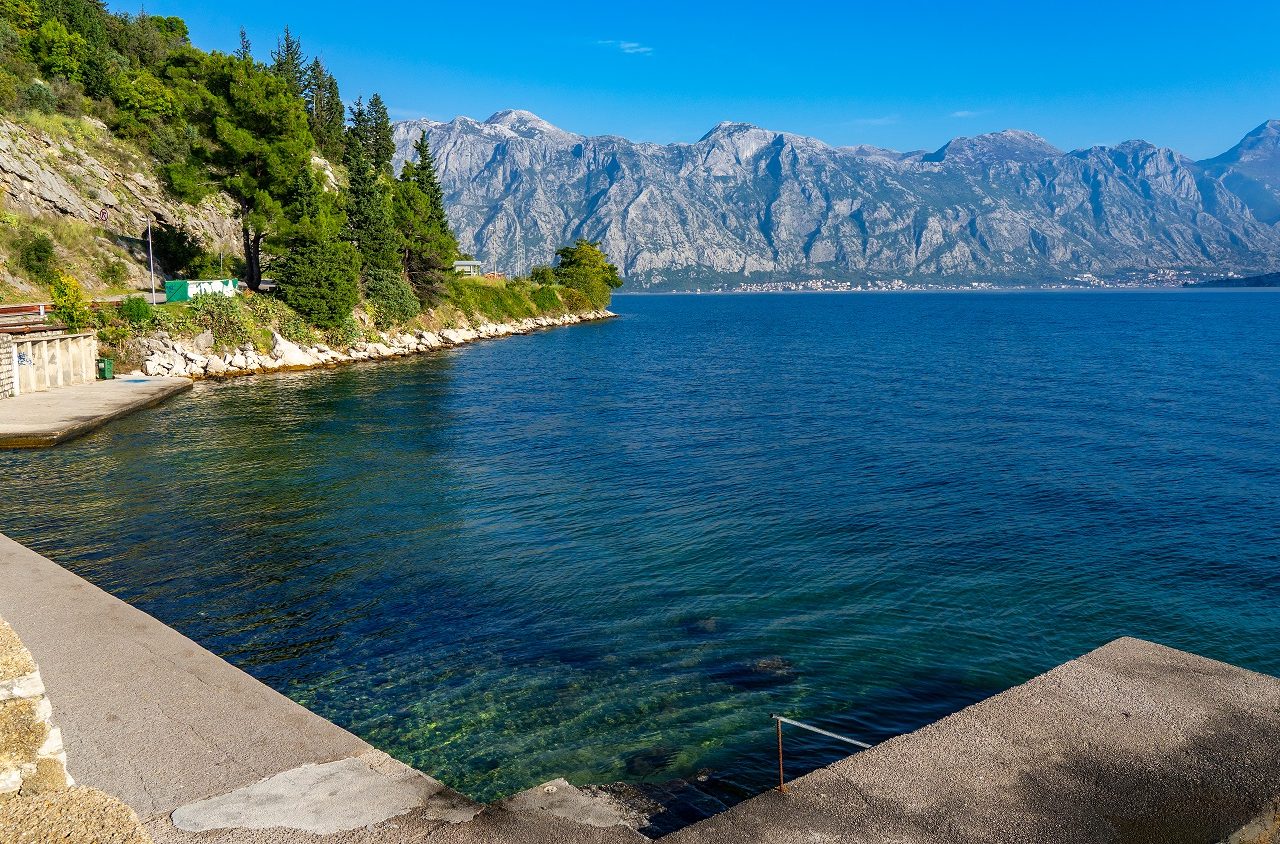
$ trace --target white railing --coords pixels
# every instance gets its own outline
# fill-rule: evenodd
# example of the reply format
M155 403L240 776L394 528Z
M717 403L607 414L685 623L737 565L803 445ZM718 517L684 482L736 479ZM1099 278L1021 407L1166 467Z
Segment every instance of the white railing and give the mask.
M13 337L12 348L15 396L92 382L96 379L97 337L92 333Z

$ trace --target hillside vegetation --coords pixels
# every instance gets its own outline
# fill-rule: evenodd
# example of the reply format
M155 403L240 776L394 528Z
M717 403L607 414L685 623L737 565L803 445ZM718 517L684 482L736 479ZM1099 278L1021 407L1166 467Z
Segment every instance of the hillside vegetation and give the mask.
M336 78L287 29L264 61L244 36L236 53L204 52L192 44L181 18L112 13L99 0L0 0L0 170L7 196L0 241L7 275L0 276L0 298L35 300L83 279L95 294L138 289L149 271L145 233L150 219L154 255L162 275L200 278L238 276L255 295L250 302L272 301L273 326L284 311L325 336L356 336L376 328L604 308L621 279L596 244L583 241L559 251L558 265L538 267L531 279L462 279L451 268L463 256L447 219L432 153L424 138L398 176L391 170L395 146L386 106L377 94L345 105ZM105 308L94 317L107 335L171 322L180 329L186 319L172 307L132 320ZM241 302L233 306L255 321L264 307ZM266 279L276 282L270 297L260 292Z

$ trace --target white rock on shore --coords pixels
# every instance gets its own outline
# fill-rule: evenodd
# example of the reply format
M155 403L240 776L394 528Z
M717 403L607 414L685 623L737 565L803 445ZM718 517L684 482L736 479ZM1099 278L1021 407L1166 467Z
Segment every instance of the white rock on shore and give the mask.
M260 354L249 344L221 353L214 350L211 335L203 334L194 340L195 349L190 349L164 334L142 339L141 344L148 353L140 369L144 375L218 379L274 371L291 371L333 366L358 361L388 359L488 339L526 333L540 329L612 318L617 314L604 310L555 317L541 316L510 323L487 323L474 327L444 329L438 333L423 331L415 333L381 334L378 341L357 343L344 353L321 344L306 349L276 333L272 332L272 348L270 354Z

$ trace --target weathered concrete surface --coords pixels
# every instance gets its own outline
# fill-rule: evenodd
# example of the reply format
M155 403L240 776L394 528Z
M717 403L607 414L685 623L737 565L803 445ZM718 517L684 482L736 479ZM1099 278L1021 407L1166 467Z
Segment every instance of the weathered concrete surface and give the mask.
M495 804L496 808L516 812L543 813L595 827L603 828L626 826L632 829L638 829L647 825L648 816L634 811L620 802L589 790L581 789L560 778L509 796Z
M178 808L170 815L175 826L190 833L227 828L260 829L283 827L324 835L369 826L425 805L435 809L435 818L459 823L472 819L478 810L472 802L460 799L438 782L378 751L317 765L309 764L285 771L245 787Z
M183 832L174 827L168 816L180 807L233 791L305 765L357 758L342 785L368 795L384 788L395 794L410 782L422 799L403 820L423 833L474 814L481 808L418 772L380 753L353 735L286 698L166 626L0 534L0 610L39 662L46 689L56 701L72 774L82 784L97 787L129 803L157 841L316 841L314 832L282 829L265 838L252 828L226 830L221 834ZM382 804L383 818L368 809L359 818L360 836L387 824L397 830L403 799ZM310 795L308 812L325 818L324 800L345 803L350 799L342 789ZM245 822L254 823L252 806L244 811ZM338 833L334 841L383 839L348 838Z
M1209 842L1223 840L1265 811L1280 794L1280 680L1139 640L1120 639L955 715L796 780L785 794L770 792L663 839L671 844L832 842L918 844L995 844L1051 841L1057 844L1102 844L1106 842Z
M49 447L85 434L129 413L155 405L178 393L192 389L193 381L183 378L155 378L126 377L17 396L0 401L0 449Z

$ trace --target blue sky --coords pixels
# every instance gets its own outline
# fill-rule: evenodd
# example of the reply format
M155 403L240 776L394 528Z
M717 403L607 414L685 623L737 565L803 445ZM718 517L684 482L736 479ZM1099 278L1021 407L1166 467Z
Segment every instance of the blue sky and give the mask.
M1280 117L1280 3L1035 3L731 3L655 0L642 4L521 2L445 3L150 0L145 10L187 18L195 43L206 49L234 50L242 24L264 60L285 23L332 67L347 99L380 91L396 119L424 116L445 120L462 113L481 119L502 108L525 108L570 131L659 142L694 141L720 120L735 120L815 136L835 145L866 143L900 149L936 148L952 137L1010 128L1031 130L1067 149L1140 137L1199 158L1223 152L1262 120ZM137 11L135 4L111 2L114 11Z

